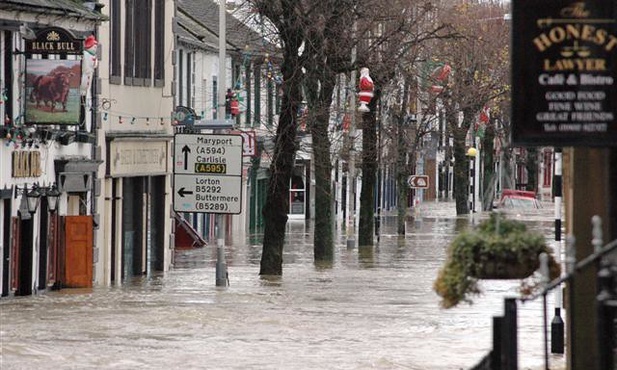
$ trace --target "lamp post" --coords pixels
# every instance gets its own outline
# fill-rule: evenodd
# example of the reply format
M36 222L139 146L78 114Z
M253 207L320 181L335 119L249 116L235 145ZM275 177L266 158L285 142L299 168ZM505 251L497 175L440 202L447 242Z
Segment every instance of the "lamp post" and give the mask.
M469 164L469 191L470 213L474 213L475 211L475 159L477 155L477 149L474 147L470 147L467 151L467 155L469 158L470 163Z

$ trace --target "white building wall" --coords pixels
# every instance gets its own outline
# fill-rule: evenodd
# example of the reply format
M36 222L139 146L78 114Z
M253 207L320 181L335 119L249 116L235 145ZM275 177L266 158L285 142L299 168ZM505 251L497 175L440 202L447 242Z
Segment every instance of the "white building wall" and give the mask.
M27 97L23 89L26 67L26 57L22 54L13 54L12 58L13 82L10 86L5 83L4 78L0 78L0 88L2 103L0 107L0 117L12 130L9 135L0 137L0 189L31 187L34 182L44 187L56 183L55 160L77 158L90 160L93 150L92 144L74 142L68 145L61 145L55 137L45 142L35 140L28 146L19 136L40 130L42 125L30 125L24 118L24 110ZM0 10L0 21L18 22L34 31L39 28L58 27L72 32L77 38L82 33L91 32L95 27L95 21L84 19L77 20L56 16L50 17L44 14L35 14L22 11ZM31 177L14 177L12 173L13 166L12 155L19 150L40 154L40 175ZM39 284L38 276L40 247L39 233L40 227L40 210L34 214L33 257L32 281L34 292ZM25 50L25 41L17 28L8 33L0 25L0 45L9 40L12 44L11 50ZM69 196L64 192L59 200L58 214L62 216L80 214L76 211L68 207ZM19 191L17 196L11 198L11 217L17 217L21 205L24 214L25 206L23 194ZM10 234L11 230L5 230L0 222L0 257L4 252L4 248L11 248L2 242L5 232ZM4 49L0 53L0 73L4 73L6 67L5 58L9 51ZM83 128L89 131L92 123L90 117L87 113ZM3 200L0 204L0 221L5 212ZM67 131L76 131L79 127L63 125ZM3 266L0 262L0 285L4 275ZM7 115L7 105L11 105L14 111L11 115ZM61 125L44 125L56 131ZM14 97L11 101L4 101L5 94ZM75 59L79 56L68 56L69 59ZM90 211L90 203L86 209ZM89 194L85 199L90 199Z
M164 212L167 218L164 228L164 270L169 270L173 259L173 245L171 241L171 199L172 139L173 131L172 127L174 104L173 77L174 73L173 64L174 39L172 31L175 2L169 0L165 2L164 87L146 86L132 86L110 83L110 22L105 22L99 29L98 35L101 54L98 71L100 85L99 106L100 110L98 129L98 145L101 151L101 158L105 160L110 155L106 138L126 136L135 143L128 145L139 146L141 142L165 142L167 156L163 165L168 169L165 178L165 187ZM95 284L110 285L112 265L118 274L122 269L120 260L121 240L119 235L112 246L111 230L119 230L121 226L121 200L112 199L112 187L115 181L117 186L116 191L121 194L122 186L121 177L108 178L107 166L100 166L97 178L102 179L100 195L97 200L97 208L100 214L101 224L95 236L96 244L100 246L100 253ZM102 13L108 16L111 8L110 0L102 0ZM112 215L112 203L116 201L116 216ZM124 47L122 47L121 65L124 66ZM122 38L124 44L124 19L122 19ZM159 176L158 172L149 175L146 171L143 176ZM112 249L116 250L116 259L112 260ZM155 51L154 43L152 49L153 56ZM116 225L111 224L115 217ZM152 25L154 34L155 21ZM122 8L121 15L126 14ZM116 275L116 284L119 279Z

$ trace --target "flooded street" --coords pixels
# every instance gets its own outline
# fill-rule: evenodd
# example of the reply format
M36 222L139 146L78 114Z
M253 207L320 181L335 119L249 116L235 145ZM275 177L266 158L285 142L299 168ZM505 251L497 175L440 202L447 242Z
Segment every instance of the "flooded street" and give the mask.
M432 285L445 258L448 243L468 221L468 217L455 218L453 203L423 204L418 221L409 221L408 234L402 241L395 234L395 217L383 217L381 242L370 250L347 249L344 238L339 236L333 266L317 266L313 263L312 230L302 222L289 222L283 277L269 281L258 276L262 246L237 243L226 251L230 282L228 288L216 288L215 283L216 247L210 246L195 250L176 252L176 268L165 274L137 279L121 287L52 291L33 296L4 299L0 302L1 369L8 369L371 369L469 369L489 352L492 338L492 316L503 314L503 298L517 295L518 281L482 281L484 294L476 298L472 306L464 304L452 309L441 309ZM542 301L519 304L519 369L541 369L544 363ZM543 232L549 242L553 239L553 214L550 210L545 217L536 218L528 225ZM551 364L562 366L564 356L551 356ZM553 316L553 296L549 300L549 323Z

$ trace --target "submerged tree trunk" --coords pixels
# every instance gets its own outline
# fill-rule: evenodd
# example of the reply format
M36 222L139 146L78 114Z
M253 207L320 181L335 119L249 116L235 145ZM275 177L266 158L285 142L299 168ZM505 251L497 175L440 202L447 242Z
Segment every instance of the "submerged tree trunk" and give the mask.
M469 198L470 188L470 164L471 158L467 156L466 138L475 116L481 106L472 106L462 110L463 116L460 127L454 126L454 156L455 160L454 167L454 189L457 215L469 214L470 210ZM477 167L476 171L481 170ZM480 202L480 199L475 200ZM475 135L473 140L475 141ZM454 122L449 123L453 124Z
M483 182L482 209L484 211L491 211L495 195L495 185L497 178L495 171L494 154L494 145L495 133L494 122L489 122L486 127L485 131L485 135L482 140L483 174Z
M469 157L467 157L465 139L467 131L464 127L458 128L458 127L454 129L453 151L454 159L454 195L456 207L456 214L459 215L469 214L470 210L469 205L470 168Z
M396 173L398 194L397 195L397 235L406 235L406 223L407 219L409 187L407 180L410 174L407 162L407 156L410 146L406 139L406 131L409 128L405 126L405 119L407 112L407 102L409 98L410 83L406 78L401 99L401 109L397 118L397 160Z
M409 177L409 170L406 162L407 158L408 146L405 138L403 124L404 118L399 116L397 128L397 160L396 173L398 193L397 196L397 231L398 235L406 235L406 222L407 218L409 186L406 179Z
M302 101L301 88L302 81L298 53L302 40L299 30L288 29L280 34L284 39L284 52L281 70L283 77L281 109L275 140L274 152L270 168L270 176L266 199L263 209L264 220L265 224L262 256L260 267L260 275L282 275L283 251L288 210L289 206L289 184L295 161L298 111L299 106Z
M316 97L312 104L308 104L316 112L308 114L313 118L310 122L310 129L312 136L312 143L315 174L315 218L314 241L314 255L315 261L332 261L334 256L333 222L332 215L332 179L331 145L328 133L330 110L335 80L334 75L330 78L324 78L321 82L321 87L319 93L315 91L307 92L307 96L312 96ZM307 90L311 89L310 83Z
M370 112L362 113L362 128L363 132L362 137L362 187L360 197L360 213L358 237L358 244L360 247L365 246L373 246L374 218L374 208L375 190L377 167L377 127L376 115L377 103L380 97L380 90L376 89L373 97L369 105Z

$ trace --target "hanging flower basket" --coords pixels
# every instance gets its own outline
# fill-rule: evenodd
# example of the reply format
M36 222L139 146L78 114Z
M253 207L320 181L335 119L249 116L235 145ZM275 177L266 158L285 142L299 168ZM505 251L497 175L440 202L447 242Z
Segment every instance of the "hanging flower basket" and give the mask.
M483 222L475 229L466 231L458 235L450 244L448 256L444 265L440 270L434 285L435 292L442 297L441 306L447 308L455 306L461 302L473 303L469 295L482 293L477 285L479 279L524 279L534 275L535 271L539 268L539 254L546 253L549 257L549 267L551 279L558 277L561 269L552 256L552 250L546 245L544 237L537 233L529 232L522 222L507 219L498 213L493 213L489 219ZM525 293L529 294L534 288L525 282L524 287Z
M473 275L476 279L523 279L532 275L537 269L539 267L537 263L524 263L506 258L506 259L487 261L477 268Z

